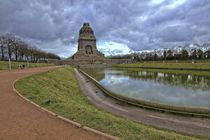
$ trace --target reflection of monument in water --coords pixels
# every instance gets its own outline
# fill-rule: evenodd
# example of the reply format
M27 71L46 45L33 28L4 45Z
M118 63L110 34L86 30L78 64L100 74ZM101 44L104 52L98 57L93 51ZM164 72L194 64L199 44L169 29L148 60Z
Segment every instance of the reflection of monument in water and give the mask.
M96 39L94 33L92 29L89 25L89 23L84 23L82 28L80 29L78 43L78 49L76 53L72 56L72 58L74 61L74 63L81 64L100 64L104 63L104 54L103 54L97 50L96 41Z
M94 68L88 67L90 68L87 68L81 69L88 74L93 77L98 81L100 81L104 79L105 77L105 72L104 68Z

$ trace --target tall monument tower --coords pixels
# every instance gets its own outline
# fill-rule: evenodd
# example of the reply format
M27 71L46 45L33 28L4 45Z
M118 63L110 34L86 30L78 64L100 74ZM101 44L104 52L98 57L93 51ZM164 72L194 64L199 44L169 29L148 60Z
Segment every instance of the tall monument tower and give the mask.
M80 29L79 34L78 45L78 49L76 53L72 56L72 58L76 63L81 64L102 64L104 61L104 54L103 54L97 50L96 42L96 38L92 29L89 24L90 23L84 23L82 28Z

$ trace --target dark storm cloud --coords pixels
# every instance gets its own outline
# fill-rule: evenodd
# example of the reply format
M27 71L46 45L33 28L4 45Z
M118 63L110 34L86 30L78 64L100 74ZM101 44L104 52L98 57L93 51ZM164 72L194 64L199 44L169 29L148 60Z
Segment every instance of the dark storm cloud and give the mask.
M210 20L209 16L210 10L210 0L150 0L129 0L131 1L123 0L114 1L112 0L83 0L79 1L75 0L29 0L2 0L0 3L0 34L11 32L34 43L39 45L42 49L56 53L60 55L71 55L76 48L78 32L84 21L88 21L93 28L98 41L110 41L125 44L132 50L156 49L162 47L170 47L176 45L183 45L190 42L195 43L209 42L210 27Z

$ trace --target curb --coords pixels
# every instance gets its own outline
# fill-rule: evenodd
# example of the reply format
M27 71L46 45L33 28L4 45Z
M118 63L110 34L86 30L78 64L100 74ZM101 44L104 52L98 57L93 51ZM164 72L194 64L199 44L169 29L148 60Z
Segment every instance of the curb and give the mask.
M102 132L95 129L89 128L91 127L83 126L83 129L87 131L89 131L95 133L104 137L106 137L113 140L120 140L120 139L114 136L112 136Z
M12 87L14 92L20 97L24 100L28 102L37 107L43 111L49 114L50 115L54 116L59 119L74 126L78 128L80 128L86 131L99 135L103 137L105 137L112 140L122 140L117 137L110 135L106 133L104 133L95 129L88 127L76 122L68 119L59 115L58 115L55 113L39 105L28 99L18 92L15 88L15 83L19 80L23 78L24 78L26 77L22 77L20 78L19 78L14 81L13 80Z

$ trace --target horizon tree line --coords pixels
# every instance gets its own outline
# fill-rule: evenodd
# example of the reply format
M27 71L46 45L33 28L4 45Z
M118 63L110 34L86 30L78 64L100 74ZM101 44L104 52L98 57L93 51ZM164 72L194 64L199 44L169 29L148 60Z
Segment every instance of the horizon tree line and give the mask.
M210 44L208 47L204 49L205 48L191 48L167 49L155 51L146 52L136 53L133 54L136 60L140 61L143 60L154 60L152 61L159 60L194 60L209 59L210 57Z
M39 49L35 46L33 46L25 42L19 38L12 34L7 33L7 34L0 36L0 60L9 60L19 61L23 61L40 62L38 61L46 62L50 59L56 59L60 60L60 57L57 55L52 53L46 52L40 49Z
M134 61L147 61L166 60L197 60L206 59L210 59L210 44L204 43L206 44L201 45L195 44L188 44L183 47L179 46L180 47L169 48L159 49L147 51L133 51L132 53L124 55L121 55L109 56L106 58L115 59L131 59Z

